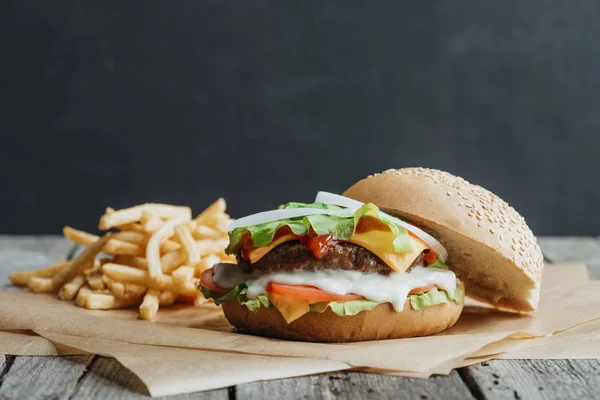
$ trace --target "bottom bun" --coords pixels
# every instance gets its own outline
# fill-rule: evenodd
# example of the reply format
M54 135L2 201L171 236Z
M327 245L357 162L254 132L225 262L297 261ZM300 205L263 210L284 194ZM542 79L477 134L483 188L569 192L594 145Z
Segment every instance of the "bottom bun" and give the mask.
M318 342L347 342L402 338L431 335L442 331L454 325L462 312L463 304L457 304L453 302L431 306L419 311L412 309L408 298L402 312L396 312L390 303L383 303L369 311L363 311L353 316L340 317L328 308L323 313L311 312L288 324L280 313L274 308L266 308L262 307L256 312L252 312L236 301L222 304L224 313L229 322L240 331L256 335L292 340Z

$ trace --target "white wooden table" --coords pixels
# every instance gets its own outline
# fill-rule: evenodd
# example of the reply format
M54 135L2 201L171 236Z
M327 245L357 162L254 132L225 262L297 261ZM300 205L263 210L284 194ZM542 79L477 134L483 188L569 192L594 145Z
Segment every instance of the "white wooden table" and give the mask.
M168 397L174 399L319 399L324 398L355 399L372 398L395 399L564 399L581 400L600 397L600 359L585 360L535 360L491 361L458 370L448 376L434 377L427 380L352 372L344 372L239 385L225 389ZM0 355L0 399L135 399L148 397L144 386L139 379L112 358L91 355L58 357L33 357ZM0 290L8 286L8 274L17 270L42 267L52 261L71 256L75 248L60 236L0 236ZM587 263L591 279L600 279L600 238L564 238L544 237L539 240L547 263L558 262Z

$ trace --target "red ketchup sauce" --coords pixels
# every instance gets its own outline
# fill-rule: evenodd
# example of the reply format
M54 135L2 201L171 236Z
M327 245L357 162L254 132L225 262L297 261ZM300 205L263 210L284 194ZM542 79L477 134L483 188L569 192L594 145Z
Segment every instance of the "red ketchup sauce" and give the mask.
M331 234L321 235L317 235L311 228L308 235L300 236L294 234L289 227L285 226L277 231L273 239L274 240L286 235L292 235L303 243L309 251L313 254L315 258L320 259L324 257L338 242ZM363 233L374 230L388 231L389 227L381 221L371 217L362 217L357 226L355 232L357 234ZM248 231L246 237L242 240L243 246L241 254L245 260L249 260L251 252L255 249Z

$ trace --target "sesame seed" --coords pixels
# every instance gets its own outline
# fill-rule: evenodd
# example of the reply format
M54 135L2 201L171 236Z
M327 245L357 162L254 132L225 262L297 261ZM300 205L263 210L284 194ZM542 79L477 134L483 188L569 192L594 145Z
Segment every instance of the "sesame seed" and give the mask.
M489 231L492 235L493 234L495 233L494 229L491 229L490 227Z

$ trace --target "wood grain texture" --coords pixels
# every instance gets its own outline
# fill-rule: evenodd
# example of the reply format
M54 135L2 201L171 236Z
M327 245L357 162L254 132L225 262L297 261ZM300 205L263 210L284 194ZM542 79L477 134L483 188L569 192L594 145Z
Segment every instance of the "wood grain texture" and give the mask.
M11 288L8 278L9 274L19 271L36 269L48 266L54 262L66 259L70 252L74 247L72 243L58 235L38 236L14 236L0 235L0 290L6 290Z
M93 358L92 354L81 356L49 357L38 357L20 356L15 358L13 363L3 379L0 389L0 399L68 399L87 366Z
M73 393L72 399L120 399L124 400L147 399L149 395L145 386L139 378L113 358L101 357L97 357L91 365L87 374L83 377ZM174 400L200 399L203 400L228 400L228 393L227 389L216 390L198 393L164 397L165 399Z
M600 398L600 360L504 360L502 361L491 361L472 366L462 374L467 384L474 388L478 398L493 399L550 399L575 400Z
M344 372L327 375L320 375L272 381L257 382L236 386L236 400L257 400L269 398L276 399L298 398L307 399L370 399L374 398L383 399L432 399L439 398L442 394L444 399L469 399L473 398L468 388L456 371L448 376L419 379L377 374L354 372Z

